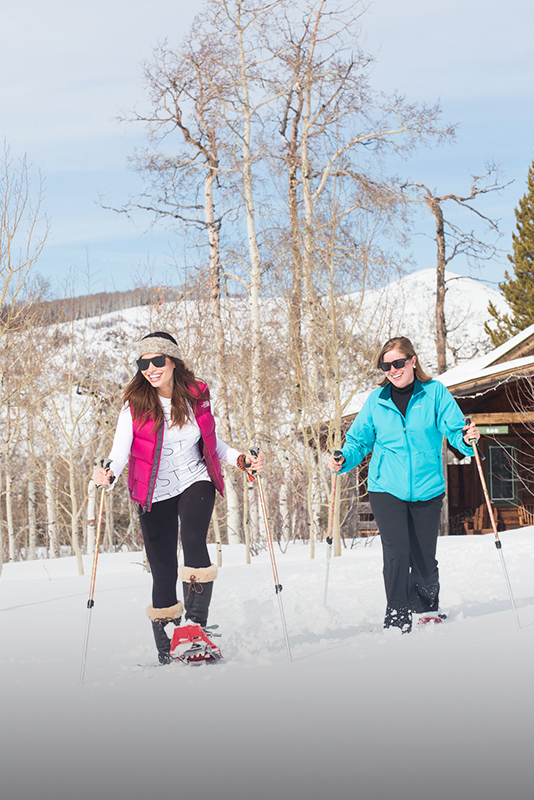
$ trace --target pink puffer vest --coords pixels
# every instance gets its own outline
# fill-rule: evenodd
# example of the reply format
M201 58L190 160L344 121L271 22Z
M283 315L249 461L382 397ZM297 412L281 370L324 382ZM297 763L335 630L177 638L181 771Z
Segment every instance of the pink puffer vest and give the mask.
M128 468L128 487L131 501L141 505L143 512L151 509L152 498L159 469L163 441L164 425L155 430L152 420L143 423L133 418L133 437ZM198 385L204 396L195 402L193 410L201 434L200 449L206 464L209 477L220 494L224 497L224 488L220 460L216 450L217 442L215 420L211 411L209 390L205 384L199 381ZM196 387L191 387L196 394Z

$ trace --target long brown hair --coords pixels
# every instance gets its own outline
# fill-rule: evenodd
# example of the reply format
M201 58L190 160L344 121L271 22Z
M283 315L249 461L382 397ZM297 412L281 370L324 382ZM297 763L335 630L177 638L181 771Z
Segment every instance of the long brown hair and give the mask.
M172 356L167 356L173 363L173 388L171 398L171 426L181 427L188 421L190 414L189 405L194 406L195 402L206 397L206 393L200 389L196 378L192 370L186 367L184 361ZM155 429L160 427L164 422L164 416L163 409L159 400L157 389L148 382L139 369L126 387L123 396L123 403L129 405L134 419L144 421L153 420ZM167 339L177 345L175 338L165 332L156 332L143 337L148 340L152 336ZM151 352L148 341L146 352Z
M417 355L412 343L407 337L401 336L397 336L388 340L383 346L377 358L376 365L379 370L383 359L384 355L392 350L397 349L409 358ZM419 358L417 357L414 373L416 379L423 383L430 381L432 379L424 370L420 364ZM382 386L386 386L391 383L385 375L378 385Z

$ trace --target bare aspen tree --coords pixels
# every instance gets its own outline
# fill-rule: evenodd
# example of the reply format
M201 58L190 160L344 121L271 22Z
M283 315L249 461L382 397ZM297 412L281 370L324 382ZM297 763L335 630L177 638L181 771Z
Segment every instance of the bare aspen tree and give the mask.
M221 298L223 278L220 247L220 234L223 215L216 210L216 191L221 190L228 168L221 165L220 149L225 146L221 139L220 100L225 98L225 86L218 83L213 59L218 46L195 27L184 45L177 54L164 47L157 48L152 63L145 65L145 82L148 90L151 107L149 114L136 114L134 120L148 125L152 150L135 158L136 169L152 178L151 192L128 206L147 211L158 219L205 232L209 256L206 328L210 327L215 347L210 349L216 372L216 404L222 436L232 440L232 431L227 374L227 350ZM239 541L239 514L234 477L230 473L227 477L227 518L231 532L229 542ZM165 153L155 149L173 134L178 134L182 143L178 153ZM192 204L183 198L185 186L195 198L203 190L203 204ZM203 291L199 298L206 298Z
M497 167L489 166L485 174L472 177L470 190L466 195L450 194L439 195L421 183L405 183L402 188L414 188L420 192L423 202L433 216L435 225L435 238L437 250L436 261L436 307L435 312L436 334L437 371L439 375L447 370L447 326L445 314L446 278L445 271L449 263L458 255L464 255L470 260L490 259L495 253L496 249L495 245L482 241L472 232L464 232L458 224L444 216L443 205L451 203L476 215L493 232L500 236L497 222L474 207L472 203L481 195L502 190L507 184L497 184ZM493 183L487 182L493 177Z
M9 557L12 561L16 556L15 533L13 525L11 460L10 453L18 428L20 417L16 410L13 417L11 408L18 392L30 381L32 374L31 362L28 358L28 342L16 336L17 331L24 322L25 310L22 301L34 266L43 248L48 231L47 222L41 212L41 191L32 192L29 168L24 158L18 162L13 158L9 147L4 143L3 153L0 159L0 389L0 412L7 425L0 449L4 462L4 485L9 546Z
M301 20L288 6L278 23L279 33L272 46L281 66L278 82L283 99L278 116L284 143L283 163L287 173L291 265L293 272L288 326L291 333L294 396L303 398L299 422L311 435L317 454L325 443L322 428L325 412L330 411L328 448L340 447L342 411L365 378L365 361L369 354L368 347L351 353L360 370L349 391L343 364L362 325L358 326L358 303L343 307L342 294L357 289L362 299L366 288L384 277L387 261L374 253L373 237L399 214L399 198L380 174L381 152L393 148L409 150L417 141L449 134L438 127L439 108L410 105L397 97L382 101L371 91L366 72L371 59L357 48L361 8L333 10L325 0L303 4ZM307 493L311 545L318 532L321 512L319 499L326 489L324 470L318 458L308 453L305 464L310 484ZM336 526L335 554L340 555L340 544ZM350 314L348 327L342 314ZM382 269L375 268L381 259Z
M383 320L367 311L364 293L387 279L396 268L396 258L377 242L395 228L404 213L403 197L384 173L382 154L414 148L418 143L447 137L451 130L439 126L439 108L407 103L398 96L384 98L372 90L367 74L370 58L358 48L360 3L344 7L321 0L283 0L262 4L249 0L208 0L185 43L174 52L167 46L159 48L145 72L151 110L133 117L149 127L150 149L133 160L150 183L150 189L121 211L146 210L158 221L187 230L187 246L197 259L194 265L183 264L187 344L194 342L201 366L213 375L222 436L245 427L242 445L258 444L281 455L268 463L274 480L266 483L268 503L273 506L283 540L308 531L313 553L328 503L328 482L320 452L341 445L341 419L352 398L366 383ZM261 526L254 490L237 493L238 482L227 489L227 540L238 539L237 504L242 505L248 553L261 546ZM336 554L341 550L336 528Z
M99 392L102 382L98 360L91 356L95 332L84 320L59 326L58 330L63 337L63 345L51 363L54 368L46 370L42 377L43 383L47 388L47 397L39 407L41 446L46 446L53 459L59 479L55 482L56 490L55 504L69 521L69 538L77 561L79 574L83 574L82 546L80 539L81 520L87 498L87 479L93 460L93 452L99 441L100 433L95 420L96 414L95 405L99 405Z

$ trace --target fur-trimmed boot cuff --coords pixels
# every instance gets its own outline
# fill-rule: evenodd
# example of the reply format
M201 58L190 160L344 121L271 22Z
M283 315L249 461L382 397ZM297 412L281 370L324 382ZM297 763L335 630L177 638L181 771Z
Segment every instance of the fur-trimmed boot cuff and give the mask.
M178 576L180 581L184 583L191 583L191 581L199 583L208 583L213 582L216 578L218 573L218 569L216 565L212 564L208 567L204 568L193 568L185 566L179 566Z
M179 601L176 604L170 607L162 608L154 608L153 605L149 605L146 610L147 616L152 622L169 622L181 617L184 611L183 603Z

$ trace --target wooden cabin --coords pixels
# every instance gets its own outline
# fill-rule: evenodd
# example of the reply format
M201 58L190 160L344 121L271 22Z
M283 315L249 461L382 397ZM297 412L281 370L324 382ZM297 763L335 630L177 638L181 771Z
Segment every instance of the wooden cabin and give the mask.
M469 415L481 430L480 451L483 457L482 465L489 494L499 531L534 524L534 324L490 353L461 364L438 377L454 396L465 415ZM475 459L465 456L447 447L447 487L441 533L453 535L491 533L492 528ZM344 494L346 537L367 536L377 532L366 494L366 463L349 475ZM356 415L351 413L344 420L346 430Z
M485 458L482 464L489 495L499 530L513 529L534 522L534 324L483 357L474 359L446 372L439 378L454 396L465 415L469 415L481 430L480 451ZM481 483L474 458L465 459L448 449L447 472L448 529L444 524L444 533L456 534L486 533L492 530Z

